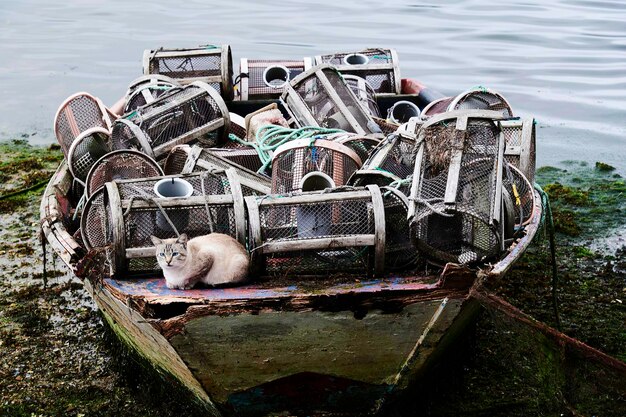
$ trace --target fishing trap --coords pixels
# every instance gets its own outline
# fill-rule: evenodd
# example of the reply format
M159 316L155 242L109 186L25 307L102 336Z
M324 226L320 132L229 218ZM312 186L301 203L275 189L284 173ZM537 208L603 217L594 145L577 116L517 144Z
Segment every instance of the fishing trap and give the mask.
M251 267L257 275L324 275L349 272L374 274L380 276L385 270L385 217L383 197L378 186L369 186L365 189L335 189L329 192L307 192L288 195L273 195L245 198L248 217L249 248L251 253Z
M190 238L215 232L229 235L245 246L246 223L243 197L238 175L233 169L224 171L206 172L188 175L114 181L107 183L90 197L85 206L81 220L81 234L87 249L100 248L109 248L115 274L130 274L157 273L160 269L155 256L155 250L150 236L154 235L162 239L175 237L185 232Z
M362 162L358 154L348 147L332 140L314 139L296 139L281 145L276 149L272 158L272 193L279 194L297 191L307 191L320 190L345 185L352 173L360 167Z
M216 145L227 140L230 123L229 113L225 103L218 93L206 83L201 81L196 81L191 84L168 91L151 103L137 109L124 117L119 119L113 124L112 141L114 149L137 149L157 160L164 158L175 145L200 141L204 143Z
M157 74L151 74L142 76L136 79L129 85L128 90L125 96L124 115L140 107L151 103L165 93L173 88L181 86L180 84L172 78Z
M181 84L188 84L198 81L206 82L220 94L227 101L232 100L234 95L232 80L233 73L231 49L229 45L214 46L209 44L195 48L167 49L162 47L155 50L145 50L143 56L143 70L145 75L158 74L167 76L176 80Z
M512 236L515 216L512 205L503 201L504 137L500 128L501 112L469 110L447 112L433 117L424 123L419 133L408 214L412 237L420 253L432 260L465 264L481 262L496 258L505 249L504 240Z
M368 82L377 94L382 95L392 95L401 94L401 80L398 55L395 49L377 48L369 48L364 50L355 52L340 52L332 54L315 56L315 66L324 63L330 64L337 68L342 74L353 75L363 78Z
M326 128L339 129L363 135L380 133L380 129L363 108L358 100L335 68L327 64L320 64L301 74L286 85L281 100L290 116L298 127L309 126L314 126Z
M240 100L257 100L276 99L283 93L285 85L291 80L303 72L311 68L312 64L311 58L306 57L301 60L268 60L241 58L240 63L239 88Z
M242 190L244 196L253 195L265 195L270 193L271 189L271 182L269 178L250 170L227 159L214 152L212 148L204 148L197 146L179 145L172 149L165 161L164 168L165 175L180 174L187 174L195 172L223 170L231 168L235 170L239 176Z
M88 198L97 190L101 188L105 183L115 180L134 179L163 176L163 171L156 161L141 152L133 150L119 150L108 153L97 161L90 169L85 182L85 196Z
M79 92L68 97L61 105L56 112L54 122L55 135L67 160L69 169L74 178L84 183L89 170L96 161L107 153L111 151L111 140L110 135L112 122L110 113L101 100L87 93Z

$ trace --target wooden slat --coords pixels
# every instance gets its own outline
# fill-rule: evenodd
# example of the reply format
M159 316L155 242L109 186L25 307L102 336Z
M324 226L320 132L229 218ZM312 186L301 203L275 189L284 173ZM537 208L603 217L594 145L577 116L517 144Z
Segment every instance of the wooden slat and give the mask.
M323 238L308 239L288 241L269 241L262 245L259 250L264 254L289 251L290 252L302 250L319 250L359 246L374 246L376 242L376 235L354 235L352 236L346 236Z
M382 276L384 272L385 262L386 227L384 204L379 187L375 185L366 185L367 189L371 192L372 204L374 214L375 236L374 250L375 254L374 263L374 272L375 276Z

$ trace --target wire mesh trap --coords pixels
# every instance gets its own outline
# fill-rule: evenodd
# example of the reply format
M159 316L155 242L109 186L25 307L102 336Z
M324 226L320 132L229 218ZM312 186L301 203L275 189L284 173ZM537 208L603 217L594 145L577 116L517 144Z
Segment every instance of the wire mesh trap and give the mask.
M371 116L380 118L381 116L377 101L376 102L375 92L371 85L364 79L355 75L343 74L343 78L345 82L352 91L366 112Z
M362 167L353 174L349 180L349 184L355 186L363 186L369 184L375 184L379 186L383 186L393 184L399 188L403 193L408 194L410 186L410 181L403 181L413 173L415 160L414 159L413 151L416 142L417 118L411 120L405 128L398 131L387 136L373 152L368 159L364 162Z
M143 66L144 74L161 74L177 80L180 84L187 84L197 81L207 82L213 88L220 93L225 100L232 100L234 95L232 80L233 73L231 49L229 45L214 46L209 44L197 48L167 49L162 47L155 50L145 50L143 56Z
M499 93L493 90L482 87L477 87L466 91L458 95L452 100L448 106L448 111L455 110L464 110L475 109L496 111L501 113L506 118L513 117L513 112L507 100Z
M535 119L518 119L504 120L500 122L505 138L506 145L505 154L505 159L511 164L520 170L530 183L534 183L535 173L536 148L535 129Z
M187 145L179 145L172 149L165 161L164 168L165 175L180 174L186 174L196 172L222 170L231 168L235 170L239 176L242 190L244 196L255 195L265 195L270 193L271 189L271 182L269 178L259 174L220 156L209 149L195 145L191 147Z
M178 82L171 78L157 74L150 75L145 75L136 79L129 85L128 90L125 96L124 115L140 107L153 102L156 99L173 88L180 86Z
M199 173L190 175L115 181L107 183L90 197L85 206L81 220L81 234L87 249L100 248L109 248L115 274L130 274L155 273L160 269L156 260L154 247L149 236L154 235L162 239L175 237L185 232L190 238L215 232L230 235L245 246L245 230L246 226L243 197L237 173L230 169L225 171Z
M101 157L111 150L111 144L110 133L112 124L109 112L102 102L97 98L87 93L79 92L68 97L57 110L54 121L55 135L68 162L68 166L73 176L83 183L91 166Z
M140 152L132 150L120 150L108 153L97 161L90 169L85 182L85 194L88 199L96 190L101 188L106 183L114 180L133 179L163 176L163 171L157 162L146 155Z
M505 143L498 121L502 118L501 112L470 110L449 112L433 117L425 122L419 134L408 216L410 220L411 236L421 253L431 259L462 264L481 262L496 258L504 249L504 239L512 236L515 216L511 202L503 201L503 158Z
M366 189L335 189L330 192L314 192L300 193L287 196L277 195L245 198L248 216L249 246L252 256L252 268L258 275L324 275L350 272L382 275L385 264L385 217L383 197L378 186L370 186Z
M334 67L327 64L320 64L301 74L286 85L281 99L287 111L298 127L309 126L316 126L327 128L340 129L362 135L380 133L380 129L363 108L354 94Z
M327 63L336 67L342 74L355 75L365 79L372 87L377 94L382 95L390 95L401 94L401 79L399 67L399 61L397 53L394 49L378 48L371 48L360 51L354 52L343 52L326 55L315 56L315 65Z
M311 68L312 64L311 58L306 57L301 60L268 60L241 58L240 63L239 88L240 100L253 100L274 99L280 97L284 89L285 84L303 72Z
M137 149L158 160L164 158L171 149L176 145L198 141L215 144L222 143L227 140L230 123L229 113L223 100L208 84L200 81L196 81L179 89L172 89L151 103L137 109L124 117L119 119L113 124L112 141L114 149Z
M410 230L407 217L409 201L404 193L397 189L392 187L380 187L383 199L385 219L385 271L398 271L405 270L413 266L418 258L417 251L412 243L409 231Z
M323 139L297 139L277 147L272 159L272 193L286 193L296 191L301 191L306 174L319 173L326 175L329 187L346 185L348 178L363 164L357 153L348 147L339 143Z

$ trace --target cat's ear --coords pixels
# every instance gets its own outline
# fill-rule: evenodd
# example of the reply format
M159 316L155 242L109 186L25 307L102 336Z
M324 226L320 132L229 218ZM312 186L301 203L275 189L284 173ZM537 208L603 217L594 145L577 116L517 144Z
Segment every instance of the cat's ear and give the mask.
M157 237L153 235L152 234L151 239L152 241L155 246L162 244L162 240Z
M176 242L181 244L186 245L186 244L188 240L188 236L184 233L177 238Z

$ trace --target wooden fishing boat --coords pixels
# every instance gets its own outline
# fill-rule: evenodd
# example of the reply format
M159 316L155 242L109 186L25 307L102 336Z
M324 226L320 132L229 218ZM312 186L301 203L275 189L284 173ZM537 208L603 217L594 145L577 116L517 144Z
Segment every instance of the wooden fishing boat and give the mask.
M542 214L540 198L535 198L534 210L523 235L514 241L499 262L480 269L470 269L453 264L411 275L388 275L374 279L350 275L314 280L299 276L253 281L248 285L226 288L168 289L161 277L109 277L92 272L88 264L89 256L72 235L76 228L72 223L72 176L65 161L58 169L46 189L41 206L41 222L44 235L52 248L76 275L85 276L84 283L108 323L118 336L160 371L174 377L202 403L209 415L261 415L281 413L308 414L359 414L376 412L406 394L457 338L477 311L479 305L470 296L470 289L482 280L497 279L505 274L524 252L538 230ZM419 103L421 85L406 81L403 95L381 97L383 108L400 99ZM266 102L232 102L237 106L248 106L250 110L264 106Z

